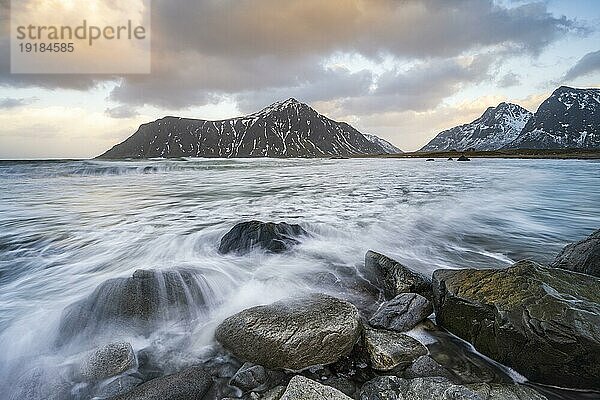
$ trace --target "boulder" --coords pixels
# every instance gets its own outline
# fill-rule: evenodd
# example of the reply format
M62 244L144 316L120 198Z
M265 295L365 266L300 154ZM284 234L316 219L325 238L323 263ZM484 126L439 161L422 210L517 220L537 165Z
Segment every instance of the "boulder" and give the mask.
M254 307L240 312L226 319L216 330L216 339L227 349L240 359L258 364L271 369L280 369L300 370L310 366L333 363L351 351L360 334L359 316L358 311L352 304L323 294L314 294L280 301L268 305Z
M470 161L470 159L464 155L461 155L458 159L457 157L457 161Z
M191 367L181 372L166 376L154 379L139 386L127 393L113 398L112 400L202 400L212 385L212 379L208 371L201 367Z
M450 371L440 364L434 359L428 355L423 355L415 360L407 369L402 372L402 377L412 379L412 378L435 377L444 377L452 380L455 378L451 371Z
M380 307L370 319L368 323L372 326L400 332L407 331L413 328L420 322L427 318L433 311L433 307L430 301L418 294L412 293L403 293L389 301L382 303Z
M382 289L386 298L390 299L402 293L416 293L421 295L428 299L432 299L432 290L431 281L428 277L413 271L394 260L381 254L370 250L365 254L365 267L367 276L372 279L372 283Z
M79 374L84 380L91 381L98 381L121 374L126 371L136 367L136 358L132 347L129 343L123 342L116 342L98 348L87 356L81 364Z
M600 278L600 229L585 239L581 241L567 245L559 254L554 261L551 266L555 268L560 268L595 276Z
M295 375L290 381L280 400L352 400L351 398L333 387L323 385L317 382L299 375Z
M545 400L547 399L532 388L514 384L493 384L459 385L453 383L447 379L438 377L407 379L391 376L382 376L365 383L361 389L360 400L396 400L400 399L421 400L454 400L458 399L465 400Z
M240 254L246 253L257 247L275 253L283 252L300 242L295 238L308 234L303 228L295 224L263 222L259 221L251 221L236 224L229 232L225 234L221 240L219 248L220 253L225 254L233 252Z
M373 369L384 371L388 371L400 366L406 366L410 364L419 357L428 353L427 349L418 341L406 335L391 331L365 328L364 333L364 346L369 357L370 363Z
M284 377L283 372L271 371L260 365L256 365L251 363L244 363L231 379L229 384L238 388L243 392L256 391L262 391L270 387L276 386Z
M531 380L547 384L566 387L600 389L600 279L588 275L544 267L532 262L524 261L504 270L439 270L434 273L435 310L437 322L446 329L474 345L477 350L503 364L513 368Z
M190 320L196 317L205 304L203 288L208 286L203 275L195 271L181 270L154 271L150 270L136 270L132 277L110 279L98 286L91 295L65 308L60 321L57 344L64 345L80 334L95 335L103 331L113 329L130 333L145 335L151 331L159 320Z

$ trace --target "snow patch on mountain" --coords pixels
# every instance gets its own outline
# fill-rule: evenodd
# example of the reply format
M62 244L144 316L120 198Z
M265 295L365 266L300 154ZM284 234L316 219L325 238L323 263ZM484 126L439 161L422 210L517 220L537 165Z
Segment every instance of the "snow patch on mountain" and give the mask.
M369 140L371 142L379 146L383 149L384 149L386 154L397 154L402 153L404 152L389 142L373 134L363 134L363 136Z
M523 128L532 116L532 113L520 106L515 104L502 102L496 107L490 107L484 112L482 116L470 123L458 126L441 132L419 151L444 151L453 150L463 151L469 149L473 149L481 151L487 151L496 150L501 148L515 140L518 136Z

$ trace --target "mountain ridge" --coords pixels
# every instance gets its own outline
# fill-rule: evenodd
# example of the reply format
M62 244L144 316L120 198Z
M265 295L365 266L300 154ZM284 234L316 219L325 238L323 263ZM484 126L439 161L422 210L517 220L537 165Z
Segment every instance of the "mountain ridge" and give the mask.
M364 154L383 154L387 152L385 148L369 140L361 133L346 122L337 122L319 113L308 105L293 98L276 102L256 112L243 116L220 120L207 120L167 116L140 126L136 132L128 138L96 158L136 158L211 157L220 158L243 157L312 157L345 156Z
M429 142L419 150L420 152L437 151L445 151L453 149L461 151L472 149L479 151L488 151L497 150L510 143L517 138L522 129L533 114L518 104L502 102L495 107L488 107L481 116L469 123L463 124L440 132Z

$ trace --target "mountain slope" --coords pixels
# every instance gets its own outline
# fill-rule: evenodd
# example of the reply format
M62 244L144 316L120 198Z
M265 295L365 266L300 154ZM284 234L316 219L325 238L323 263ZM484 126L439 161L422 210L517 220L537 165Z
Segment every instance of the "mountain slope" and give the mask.
M505 148L550 149L561 148L600 148L600 89L578 89L562 86L553 92L551 96L542 103L534 115L526 125L519 136Z
M453 149L463 151L472 148L479 151L487 151L499 149L510 143L517 138L522 129L531 117L532 113L520 106L515 104L502 102L496 107L490 107L484 112L482 116L470 123L458 126L441 132L419 151L445 151Z
M375 135L371 134L363 134L363 136L369 140L371 142L379 146L385 150L385 153L390 154L395 154L402 153L404 152L389 142Z
M124 158L185 157L297 157L348 156L358 154L378 154L387 152L383 147L368 140L358 131L346 123L334 121L318 113L310 107L292 98L272 105L258 112L247 116L218 121L213 121L168 117L140 126L137 132L123 142L115 146L103 154L99 158L115 159Z

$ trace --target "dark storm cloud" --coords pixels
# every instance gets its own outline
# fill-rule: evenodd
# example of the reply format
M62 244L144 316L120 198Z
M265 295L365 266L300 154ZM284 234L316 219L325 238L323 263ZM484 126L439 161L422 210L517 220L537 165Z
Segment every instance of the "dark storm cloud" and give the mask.
M110 96L112 100L136 106L147 104L171 108L182 108L216 102L225 97L238 98L242 109L249 110L281 98L296 96L306 101L348 99L345 104L363 104L372 100L379 105L420 108L432 107L463 84L480 80L487 72L484 65L475 70L454 65L456 57L467 52L493 51L535 55L560 36L579 29L572 20L551 15L542 2L507 8L500 7L490 0L326 0L154 0L152 11L153 71L151 75L123 76ZM368 90L374 79L368 71L352 73L345 69L324 67L324 60L336 53L358 54L377 62L383 56L423 63L431 79L417 70L406 73L388 73L379 79L379 88L373 92ZM84 90L112 77L76 76L21 76L8 74L8 57L2 57L0 68L0 84L16 86L68 87Z
M579 77L587 75L591 73L600 71L600 49L599 51L591 52L583 56L574 66L569 69L565 75L565 80L572 80Z

